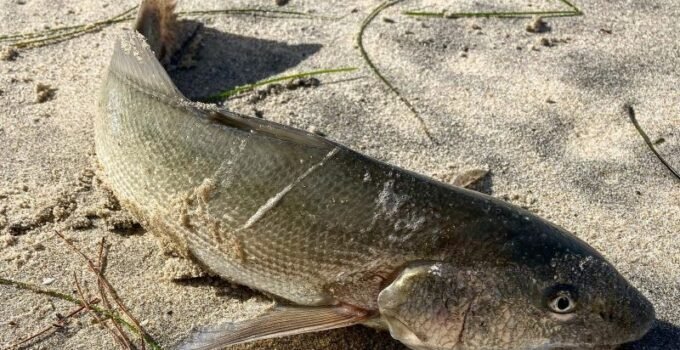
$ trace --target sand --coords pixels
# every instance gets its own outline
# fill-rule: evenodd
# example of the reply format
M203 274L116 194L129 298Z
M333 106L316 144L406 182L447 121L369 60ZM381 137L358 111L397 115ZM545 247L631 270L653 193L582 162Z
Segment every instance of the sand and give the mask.
M450 183L468 170L489 170L479 189L525 207L569 229L602 252L656 307L659 321L647 337L623 349L680 349L680 183L650 152L624 112L624 104L633 103L640 123L669 162L680 168L680 1L591 0L581 5L585 16L546 19L548 29L538 34L527 31L528 19L418 19L401 14L406 8L457 11L542 9L565 8L559 1L478 1L474 2L406 1L387 9L368 27L364 38L366 49L381 71L416 108L424 124L368 69L355 44L360 23L379 1L292 1L284 7L334 18L302 19L215 15L194 16L189 19L204 24L193 68L173 70L172 75L185 95L198 98L239 85L281 75L326 68L360 67L356 72L319 77L321 85L277 92L258 98L252 93L226 103L229 109L325 134L330 138L375 157ZM101 73L109 60L116 31L131 24L127 22L53 45L8 54L0 63L0 276L75 295L74 273L94 296L97 284L85 264L54 232L58 230L94 258L103 236L109 248L106 276L134 315L164 348L170 348L186 336L193 326L252 316L271 304L270 299L248 289L204 275L193 266L162 251L153 236L137 224L100 184L94 152L92 123ZM110 17L134 5L135 1L112 2L24 0L0 0L0 33L27 32L60 25L85 23ZM69 302L0 285L0 346L6 346L51 324L74 307ZM255 343L241 349L404 349L387 334L361 327ZM31 349L118 349L110 334L92 322L91 315L80 315L56 333L28 343ZM193 1L180 1L180 9L211 9L261 6L275 7L274 1ZM423 124L435 141L428 140Z

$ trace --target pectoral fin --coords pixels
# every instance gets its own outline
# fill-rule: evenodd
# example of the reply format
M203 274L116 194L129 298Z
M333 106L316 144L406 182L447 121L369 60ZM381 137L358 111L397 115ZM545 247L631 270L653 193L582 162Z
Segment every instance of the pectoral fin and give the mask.
M221 349L222 347L259 340L331 329L345 327L357 324L366 320L372 316L369 311L345 305L325 307L277 307L254 319L199 329L187 340L183 343L180 349L185 350L200 350Z

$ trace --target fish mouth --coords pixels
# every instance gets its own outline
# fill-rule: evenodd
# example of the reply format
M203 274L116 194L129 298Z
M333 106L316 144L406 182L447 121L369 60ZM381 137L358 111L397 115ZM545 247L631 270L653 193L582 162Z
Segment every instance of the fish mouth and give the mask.
M590 350L614 350L619 345L597 345L585 344L573 345L558 345L552 346L548 348L540 348L538 349L553 350L571 350L575 349Z
M629 342L634 342L644 337L651 329L657 320L653 315L651 318L642 322L640 326L636 332L632 334L628 337L620 342L620 344L631 343Z
M410 329L398 316L390 312L381 312L381 319L387 326L390 333L393 338L398 340L412 349L419 350L429 350L429 347L426 346L423 341L424 337Z
M582 343L550 343L526 349L527 350L570 350L574 349L593 350L611 350L615 349L618 345L606 344Z
M656 313L653 304L643 295L636 290L634 290L632 299L636 301L630 309L631 310L632 326L630 330L629 336L622 340L620 343L632 342L640 339L649 332L649 331L655 323L656 319Z
M570 350L574 349L593 350L610 350L617 349L619 346L636 341L640 339L647 334L654 324L656 319L652 310L652 316L643 320L636 332L632 333L627 337L618 340L613 343L585 343L581 342L577 343L573 343L557 342L540 345L526 349L527 350Z
M652 303L643 297L647 303L647 318L641 325L638 336L633 340L637 340L641 338L649 332L656 322L656 315L655 310Z

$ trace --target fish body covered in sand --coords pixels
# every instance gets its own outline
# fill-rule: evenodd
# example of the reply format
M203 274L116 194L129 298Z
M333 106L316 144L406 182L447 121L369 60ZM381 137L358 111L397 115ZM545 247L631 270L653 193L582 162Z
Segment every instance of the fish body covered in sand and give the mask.
M181 347L185 349L216 349L247 341L362 324L387 330L412 350L585 348L611 346L640 338L651 326L655 314L651 303L623 278L597 251L567 231L526 211L489 196L442 183L371 158L322 137L267 121L188 101L173 84L142 35L129 30L118 40L104 81L95 126L96 151L107 182L122 203L138 217L146 228L172 240L186 255L220 277L273 295L283 304L254 319L199 329Z

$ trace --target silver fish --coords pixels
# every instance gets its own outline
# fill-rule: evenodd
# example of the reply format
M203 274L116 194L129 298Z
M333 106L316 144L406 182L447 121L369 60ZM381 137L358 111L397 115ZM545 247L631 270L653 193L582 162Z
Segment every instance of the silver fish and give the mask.
M134 32L124 32L118 40L101 90L100 110L95 120L96 151L107 182L124 206L136 215L146 228L173 242L187 256L221 277L273 295L283 304L255 319L200 329L184 343L183 349L213 349L255 340L362 324L387 330L412 350L587 348L614 345L638 339L649 329L656 315L650 302L624 279L595 249L565 230L529 212L492 197L466 189L454 187L371 158L322 137L307 132L190 101L181 95L141 35Z

